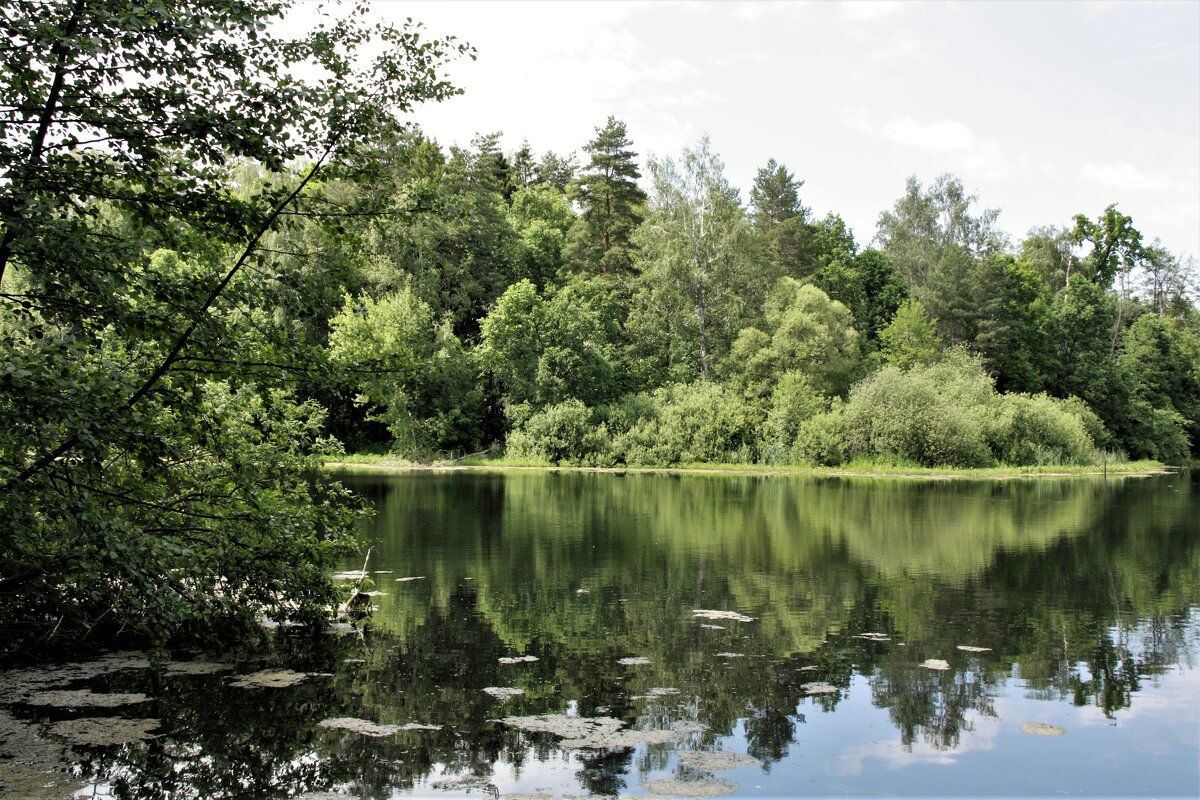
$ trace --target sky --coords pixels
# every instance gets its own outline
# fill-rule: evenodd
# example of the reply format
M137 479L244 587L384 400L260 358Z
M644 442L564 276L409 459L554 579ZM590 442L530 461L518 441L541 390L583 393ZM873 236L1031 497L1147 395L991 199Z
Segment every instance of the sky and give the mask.
M619 2L496 2L376 0L373 11L396 23L410 16L434 35L453 35L477 48L477 61L461 60L447 70L462 96L417 108L411 118L443 146L468 145L474 134L503 131L502 146L511 153L527 138L535 152L579 153L610 114L624 121L644 168L648 155L676 157L706 134L745 200L757 170L773 157L802 180L801 199L816 215L841 214L863 247L874 237L878 216L902 195L909 175L928 185L943 172L957 175L982 208L1000 208L999 225L1019 241L1036 225L1069 226L1075 213L1096 217L1115 202L1149 241L1157 237L1175 254L1200 256L1200 2L1192 0L1117 2Z

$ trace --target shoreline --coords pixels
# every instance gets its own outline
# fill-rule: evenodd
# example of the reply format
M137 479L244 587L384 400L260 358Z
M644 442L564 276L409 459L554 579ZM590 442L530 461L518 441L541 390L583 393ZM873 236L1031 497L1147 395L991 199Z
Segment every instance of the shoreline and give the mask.
M324 470L377 473L426 472L505 472L509 471L623 474L720 475L724 476L846 478L929 480L1000 480L1054 478L1148 477L1169 474L1179 469L1154 462L1137 462L1106 468L1089 466L1005 467L969 469L929 468L862 469L834 467L775 467L760 465L692 465L665 467L628 466L600 467L492 463L478 464L461 464L449 462L420 463L381 459L377 461L354 461L330 460L323 463Z

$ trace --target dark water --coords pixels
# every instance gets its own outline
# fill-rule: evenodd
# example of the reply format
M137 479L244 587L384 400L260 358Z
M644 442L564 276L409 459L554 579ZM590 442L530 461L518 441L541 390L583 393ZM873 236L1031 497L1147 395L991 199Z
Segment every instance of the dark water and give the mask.
M348 476L344 480L376 504L369 571L382 595L367 636L284 637L273 663L319 674L291 688L237 689L226 676L112 678L114 687L151 692L166 735L149 743L89 750L80 768L104 797L291 797L325 790L354 797L566 795L669 795L656 780L724 780L723 793L739 796L1200 796L1200 495L1195 476L1116 480L957 482L515 472ZM673 742L604 750L563 748L553 733L527 733L497 721L502 716L561 714L616 718L637 731L691 724ZM372 738L316 725L329 716L444 726ZM684 764L679 752L717 750L751 755L761 763L710 773ZM695 609L738 612L753 621L696 618ZM482 691L488 687L520 688L524 694L502 701ZM1021 729L1030 722L1056 726L1061 735L1038 736Z

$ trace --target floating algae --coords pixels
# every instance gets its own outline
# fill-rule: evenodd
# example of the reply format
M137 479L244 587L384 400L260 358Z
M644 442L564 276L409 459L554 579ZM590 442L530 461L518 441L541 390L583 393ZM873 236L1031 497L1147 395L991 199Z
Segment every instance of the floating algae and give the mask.
M170 662L165 665L165 673L169 675L209 675L233 669L232 664L218 662L192 661L190 662Z
M442 730L444 726L436 724L407 723L398 727L402 731L438 731Z
M238 688L285 688L298 684L313 674L288 670L272 670L268 669L240 676L229 683L232 686Z
M708 772L732 769L745 766L762 765L760 760L747 754L728 752L690 751L683 751L678 754L679 762L696 769Z
M687 731L674 728L650 730L623 730L624 722L608 717L578 717L559 714L519 717L507 717L499 720L504 724L529 732L548 733L561 737L560 746L565 749L580 749L603 750L631 749L640 744L672 744L678 742L686 733L695 732L689 727Z
M351 571L336 573L331 576L332 580L361 580L366 577L366 573L364 571L354 570L356 571Z
M646 657L628 657L624 658L618 659L617 663L626 666L647 665L652 663L650 659Z
M726 780L718 778L709 778L701 780L662 780L650 781L643 784L646 789L655 794L688 797L713 797L731 794L737 791L738 785Z
M485 687L482 691L492 697L501 700L506 700L526 693L522 689L510 687Z
M530 655L523 655L525 656L509 657L500 657L497 661L501 664L508 665L526 662L537 662L540 658Z
M486 777L472 776L467 775L454 778L431 782L430 786L435 789L448 790L469 790L473 789L492 790L495 788Z
M1020 730L1027 734L1042 736L1060 736L1066 733L1066 729L1061 727L1045 723L1036 722L1024 723L1020 725Z
M991 652L992 648L967 645L958 645L957 649L962 651L974 653Z
M24 703L28 698L37 693L125 670L144 670L151 666L144 654L135 652L118 652L91 661L79 662L0 672L0 703Z
M100 693L85 689L81 690L53 690L33 693L25 701L28 705L41 706L50 706L62 708L110 708L147 702L150 698L142 693Z
M36 725L13 717L0 708L0 795L26 800L61 800L65 797L76 797L75 791L81 789L80 780L71 774L72 765L68 760L61 743L38 736Z
M830 694L838 692L837 687L825 682L814 682L803 684L801 688L809 695L824 694Z
M920 664L921 667L933 670L949 670L950 666L947 661L939 659L928 659Z
M81 718L61 721L51 725L49 729L51 733L64 738L76 745L91 746L108 746L156 738L157 734L151 734L162 724L156 719L130 719L115 717Z
M717 610L693 609L693 618L700 618L712 620L728 620L740 622L751 622L756 619L733 611Z
M331 729L345 730L373 737L382 737L392 735L401 730L400 726L374 723L369 721L356 718L340 717L326 719L319 722L319 727Z

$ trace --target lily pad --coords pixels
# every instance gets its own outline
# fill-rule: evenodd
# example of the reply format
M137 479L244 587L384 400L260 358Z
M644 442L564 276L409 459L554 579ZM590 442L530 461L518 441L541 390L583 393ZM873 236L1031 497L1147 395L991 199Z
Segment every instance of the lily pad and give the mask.
M400 726L374 723L369 721L355 718L341 717L325 719L318 723L319 727L330 729L336 729L345 730L373 737L382 737L392 735L401 730Z
M681 763L699 770L708 772L726 770L745 766L762 765L760 760L747 754L729 752L691 751L683 751L678 754L678 758Z
M1060 736L1066 733L1066 729L1052 724L1038 722L1022 723L1019 730L1027 734L1042 736Z
M525 693L522 689L510 687L485 687L482 691L492 697L501 700L507 700L513 697L519 696Z
M298 672L290 670L272 670L268 669L240 676L231 681L230 685L237 688L285 688L298 684L310 676L310 673Z
M716 797L736 793L738 785L724 779L716 778L709 778L701 780L659 780L646 782L642 785L650 792L663 795L689 797Z
M157 734L150 733L162 724L156 719L128 719L116 717L103 717L101 718L82 718L60 721L50 726L50 732L66 739L74 744L86 746L110 746L156 738Z
M693 617L714 620L728 620L740 622L753 622L755 618L744 615L734 611L720 610L693 609Z
M947 661L939 659L928 659L920 664L921 667L933 670L938 670L942 671L951 669Z
M80 690L55 690L38 692L31 695L25 702L30 705L41 706L50 706L62 708L82 708L87 707L110 708L147 702L150 698L142 693L100 693L85 689Z

